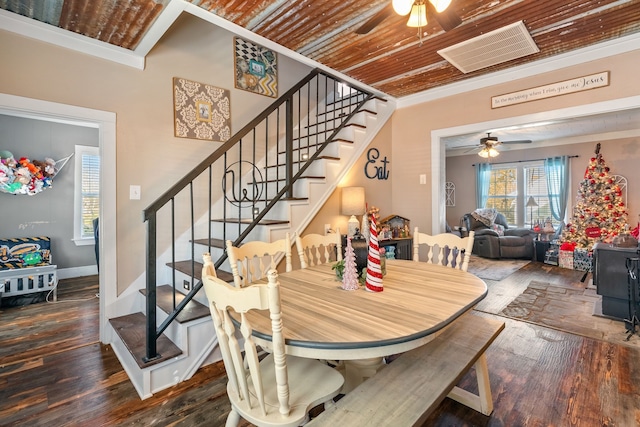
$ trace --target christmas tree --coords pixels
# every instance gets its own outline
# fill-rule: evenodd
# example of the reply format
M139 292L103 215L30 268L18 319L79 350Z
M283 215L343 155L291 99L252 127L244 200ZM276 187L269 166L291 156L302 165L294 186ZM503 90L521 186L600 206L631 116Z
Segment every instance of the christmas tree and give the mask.
M347 237L347 242L345 252L344 262L345 264L344 268L342 289L347 290L356 290L359 288L357 268L355 258L355 253L353 247L351 243L351 237Z
M575 243L577 248L591 249L595 242L611 242L614 237L624 232L627 221L627 210L622 198L622 191L613 177L609 174L610 170L600 152L601 143L597 143L595 152L596 156L591 158L584 174L584 178L580 184L577 202L573 210L573 218L571 223L567 224L562 237L563 242Z

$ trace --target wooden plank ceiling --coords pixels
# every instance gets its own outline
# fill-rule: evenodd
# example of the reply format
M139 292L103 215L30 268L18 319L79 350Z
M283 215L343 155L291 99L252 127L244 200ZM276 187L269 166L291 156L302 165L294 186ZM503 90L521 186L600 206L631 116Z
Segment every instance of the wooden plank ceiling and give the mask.
M197 6L392 96L399 98L476 76L564 53L605 41L640 32L640 0L454 0L449 8L462 19L462 24L446 33L432 16L423 30L422 46L417 36L417 29L405 26L406 18L391 12L368 34L357 34L356 30L370 18L389 6L391 0L190 0ZM127 49L134 50L146 32L153 26L156 19L171 0L0 0L0 8ZM540 50L538 53L470 73L464 74L441 57L436 51L519 21L523 21Z

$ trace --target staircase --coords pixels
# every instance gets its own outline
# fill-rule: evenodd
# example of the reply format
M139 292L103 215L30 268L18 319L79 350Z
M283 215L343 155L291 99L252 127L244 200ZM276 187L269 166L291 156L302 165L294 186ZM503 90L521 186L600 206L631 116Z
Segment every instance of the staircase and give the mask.
M393 112L394 106L362 89L345 86L339 79L318 70L314 70L177 183L143 212L147 227L146 284L142 289L129 289L118 297L118 313L128 313L110 320L112 346L140 396L144 399L161 390L188 379L202 366L221 359L201 283L202 253L210 252L219 277L233 283L223 243L229 239L237 245L254 240L272 241L283 238L286 233L301 233L329 197Z

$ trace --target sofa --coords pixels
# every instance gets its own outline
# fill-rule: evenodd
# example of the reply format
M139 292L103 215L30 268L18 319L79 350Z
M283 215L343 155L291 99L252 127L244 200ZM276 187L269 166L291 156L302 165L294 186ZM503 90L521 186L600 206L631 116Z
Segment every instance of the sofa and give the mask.
M495 211L491 212L487 209L479 209L463 216L462 223L467 231L474 231L475 235L472 253L481 257L497 259L507 258L533 259L534 253L534 232L527 228L510 228L503 214Z

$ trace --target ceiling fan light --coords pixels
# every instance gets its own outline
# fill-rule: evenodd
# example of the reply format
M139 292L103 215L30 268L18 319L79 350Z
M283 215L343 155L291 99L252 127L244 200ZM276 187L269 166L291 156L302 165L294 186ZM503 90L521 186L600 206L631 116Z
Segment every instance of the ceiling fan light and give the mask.
M429 0L430 2L434 7L438 13L440 13L447 9L451 3L451 0Z
M406 25L409 27L419 28L424 26L427 24L426 9L426 4L414 4L411 10L411 13L408 21Z
M492 147L485 147L479 152L478 153L479 156L483 158L491 158L495 157L499 155L499 151Z
M405 16L409 14L411 11L414 1L415 0L392 0L392 5L394 10L397 14L401 16Z

